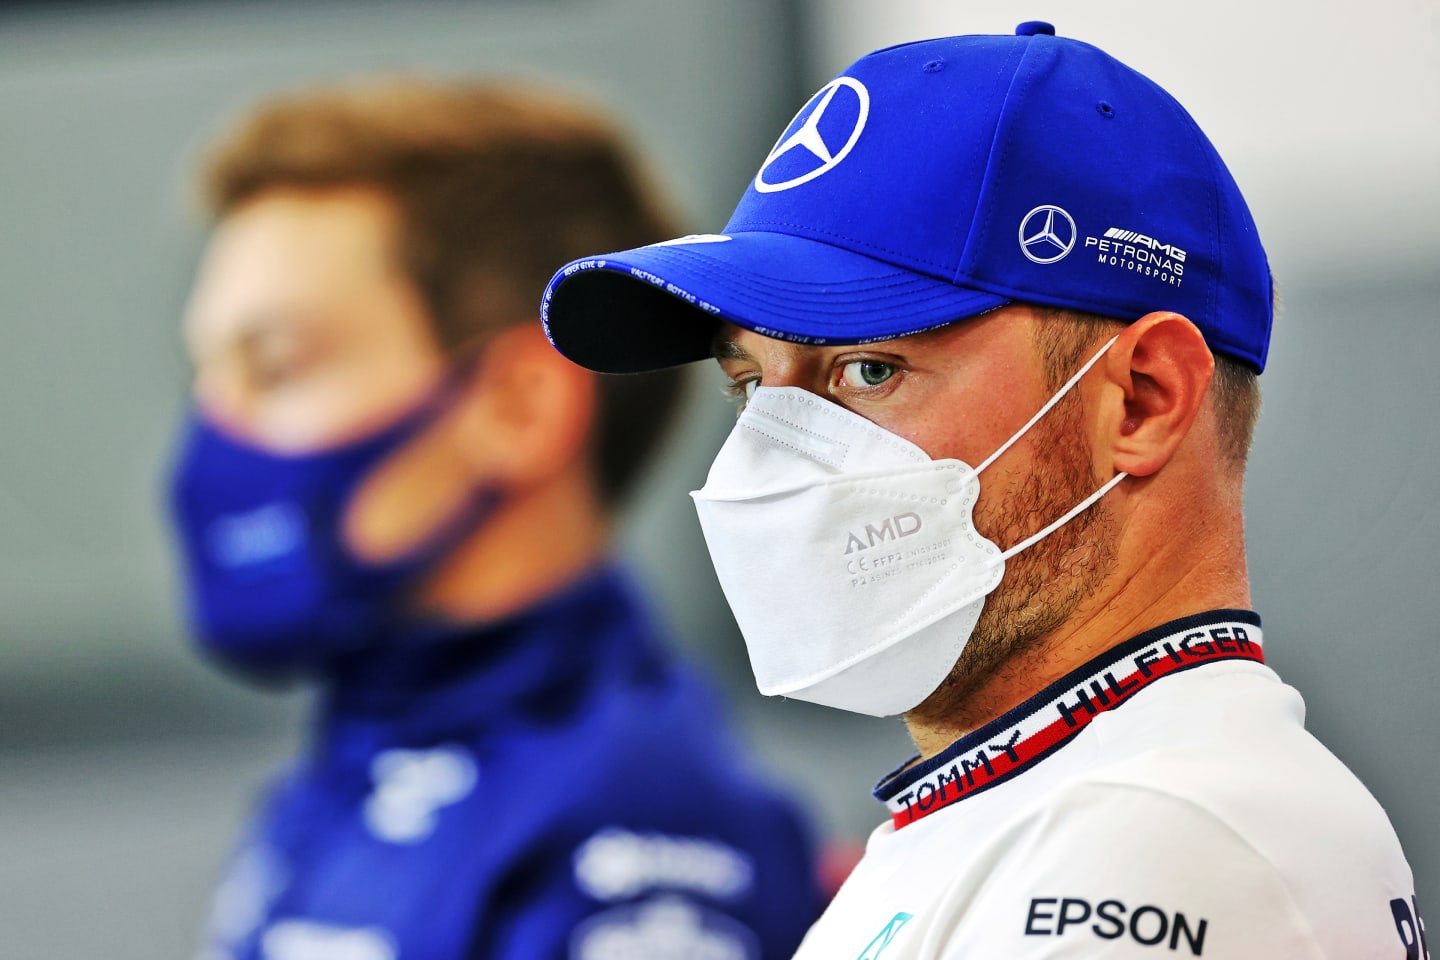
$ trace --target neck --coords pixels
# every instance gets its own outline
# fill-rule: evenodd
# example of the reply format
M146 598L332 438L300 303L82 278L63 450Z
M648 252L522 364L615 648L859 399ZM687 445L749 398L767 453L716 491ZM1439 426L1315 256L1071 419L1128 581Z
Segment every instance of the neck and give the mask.
M530 606L577 578L600 561L606 550L608 527L587 472L579 468L561 473L535 489L507 495L491 517L440 565L422 586L418 602L422 610L459 623L493 621Z
M923 758L933 756L963 736L1016 707L1058 679L1133 636L1186 615L1221 608L1249 609L1250 597L1245 560L1243 526L1238 509L1188 512L1179 523L1173 517L1163 522L1137 515L1122 527L1116 556L1123 558L1095 593L1080 603L1070 617L1056 629L1034 639L996 667L955 709L934 718L917 709L904 717L911 736ZM1144 530L1164 531L1163 536L1141 535Z

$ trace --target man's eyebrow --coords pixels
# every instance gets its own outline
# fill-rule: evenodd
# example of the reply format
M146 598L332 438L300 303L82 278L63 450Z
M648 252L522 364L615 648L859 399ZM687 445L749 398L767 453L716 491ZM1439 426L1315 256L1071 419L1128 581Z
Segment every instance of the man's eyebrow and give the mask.
M731 337L725 334L718 334L711 342L711 356L717 360L726 360L747 361L752 359L751 355L746 351Z

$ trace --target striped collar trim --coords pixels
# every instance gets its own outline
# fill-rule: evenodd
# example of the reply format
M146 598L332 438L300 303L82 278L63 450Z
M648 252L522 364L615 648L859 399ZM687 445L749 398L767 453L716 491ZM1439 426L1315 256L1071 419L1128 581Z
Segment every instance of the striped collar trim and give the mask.
M1213 663L1237 660L1264 663L1259 616L1249 610L1219 610L1175 620L1118 645L983 727L963 737L940 754L918 764L913 760L881 780L873 795L886 805L897 829L1016 777L1068 743L1098 715L1122 705L1139 692L1165 676Z

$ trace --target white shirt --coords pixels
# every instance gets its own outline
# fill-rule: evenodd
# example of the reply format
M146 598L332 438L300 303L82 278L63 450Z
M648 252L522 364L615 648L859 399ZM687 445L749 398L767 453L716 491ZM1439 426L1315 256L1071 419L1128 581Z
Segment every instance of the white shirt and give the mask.
M870 836L864 857L798 951L796 960L1030 960L1049 957L1122 958L1429 958L1409 867L1384 811L1345 766L1303 729L1303 700L1262 663L1259 617L1244 611L1218 611L1173 622L1118 646L928 761L909 764L875 788L893 816Z

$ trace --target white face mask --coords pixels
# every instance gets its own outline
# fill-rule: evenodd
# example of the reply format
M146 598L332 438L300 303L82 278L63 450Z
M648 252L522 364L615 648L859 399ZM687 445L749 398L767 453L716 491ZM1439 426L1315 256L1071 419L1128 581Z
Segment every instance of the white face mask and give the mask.
M1114 342L1113 338L1068 381L1026 425L976 469L954 459L932 460L920 447L833 403L797 387L757 388L716 458L703 489L692 493L716 573L746 642L759 690L874 716L890 716L916 707L943 682L965 647L989 593L1001 582L1007 558L1039 541L1094 503L1127 475L1122 472L1038 534L1004 551L974 530L972 511L979 494L979 475L1061 399Z

